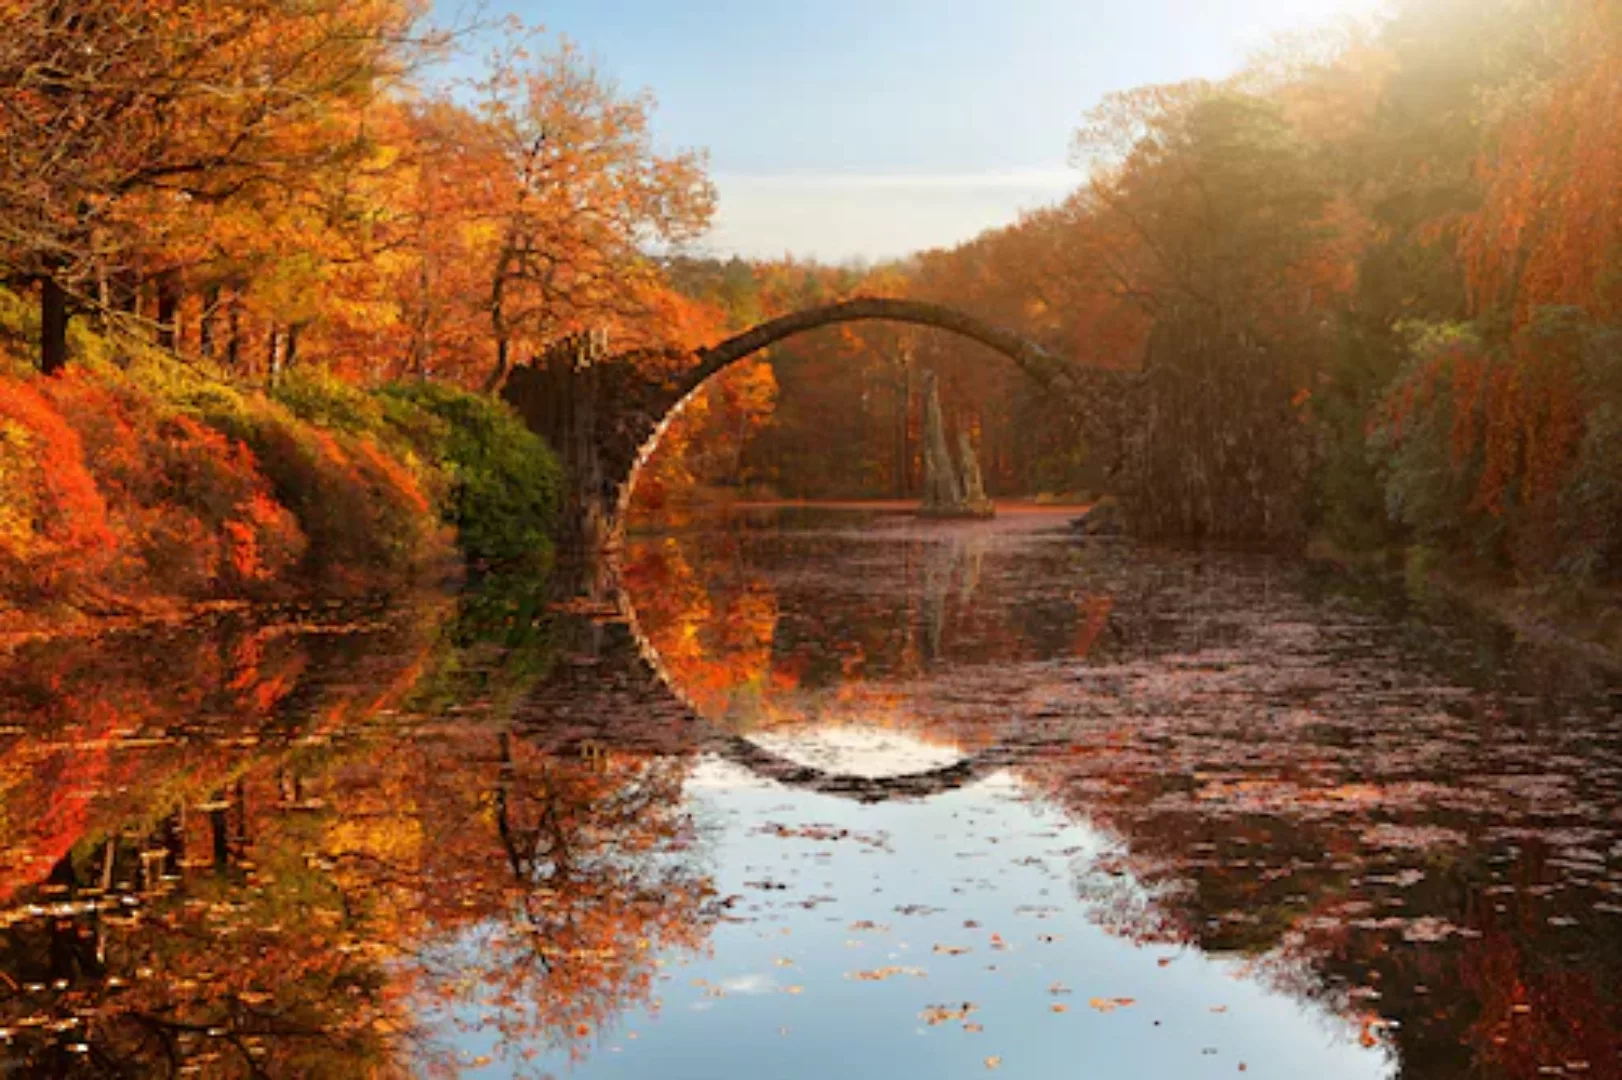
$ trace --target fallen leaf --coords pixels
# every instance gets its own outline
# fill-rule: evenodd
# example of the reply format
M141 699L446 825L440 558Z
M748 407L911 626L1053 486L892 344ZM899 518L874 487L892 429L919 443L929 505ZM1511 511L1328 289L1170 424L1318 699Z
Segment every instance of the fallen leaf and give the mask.
M907 975L915 977L923 977L927 974L923 969L903 966L888 966L866 971L859 971L848 973L846 977L859 981L882 981L896 976Z
M1088 1003L1090 1007L1102 1013L1111 1012L1118 1008L1131 1006L1136 1003L1134 998L1104 998L1094 997L1089 999Z
M919 1016L930 1026L935 1026L952 1021L966 1021L968 1016L978 1008L972 1003L965 1002L961 1006L933 1005L925 1009Z

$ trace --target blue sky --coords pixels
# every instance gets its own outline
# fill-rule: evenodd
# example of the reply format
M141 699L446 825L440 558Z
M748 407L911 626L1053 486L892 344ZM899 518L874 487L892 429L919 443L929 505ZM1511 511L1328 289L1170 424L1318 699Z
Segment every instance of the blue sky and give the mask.
M709 253L769 257L790 253L833 261L883 258L958 242L1015 219L1020 211L1059 199L1080 180L1068 164L1069 139L1083 114L1108 92L1149 83L1225 75L1277 35L1377 10L1377 0L816 0L487 0L488 15L514 14L579 43L600 69L627 90L650 89L660 103L654 121L661 148L707 148L721 200L716 227L700 246Z

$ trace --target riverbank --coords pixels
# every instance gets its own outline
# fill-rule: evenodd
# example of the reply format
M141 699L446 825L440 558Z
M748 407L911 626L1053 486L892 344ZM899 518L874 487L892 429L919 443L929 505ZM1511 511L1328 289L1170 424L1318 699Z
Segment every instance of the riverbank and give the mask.
M175 622L231 605L305 603L382 596L455 584L465 567L547 560L558 505L559 469L547 446L498 401L427 381L360 388L313 368L287 371L269 388L242 383L225 371L135 342L75 332L73 362L56 376L41 376L0 333L0 640L129 624Z
M692 504L664 504L652 510L639 508L633 500L629 529L631 535L657 535L691 527L696 521L738 514L765 514L782 510L861 513L918 519L920 525L932 528L994 528L998 518L1052 518L1056 526L1083 513L1092 505L1087 503L1065 504L1029 499L994 499L995 516L979 518L933 518L920 514L920 502L915 499L842 499L820 500L776 499L736 499Z
M1310 562L1334 567L1337 571L1374 576L1420 602L1440 602L1502 626L1530 643L1580 660L1609 673L1622 674L1622 594L1614 589L1578 590L1563 580L1519 585L1441 566L1417 553L1392 550L1349 552L1321 539L1307 546L1306 557Z

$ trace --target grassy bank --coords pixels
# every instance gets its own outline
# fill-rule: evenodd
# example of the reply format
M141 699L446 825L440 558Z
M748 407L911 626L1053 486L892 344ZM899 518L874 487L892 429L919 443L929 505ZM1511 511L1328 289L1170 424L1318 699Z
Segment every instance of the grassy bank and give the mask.
M69 624L96 616L165 617L208 604L350 597L388 593L455 578L463 566L543 562L548 556L559 491L558 467L547 447L498 402L445 385L416 382L361 389L313 369L288 372L269 390L242 385L209 365L180 360L139 340L120 340L75 327L72 362L63 373L45 378L21 358L31 355L25 308L9 295L0 295L0 632Z

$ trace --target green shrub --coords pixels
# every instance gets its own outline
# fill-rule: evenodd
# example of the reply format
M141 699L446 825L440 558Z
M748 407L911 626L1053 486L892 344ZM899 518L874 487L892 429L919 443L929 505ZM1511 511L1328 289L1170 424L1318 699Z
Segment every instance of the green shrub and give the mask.
M446 517L458 527L461 546L471 560L489 563L535 563L549 558L560 500L561 476L557 460L541 438L530 431L510 409L500 402L441 383L417 382L392 385L379 392L388 420L425 457L439 464L452 479Z
M296 367L283 374L268 393L270 397L287 408L294 416L318 426L356 435L384 436L386 430L384 407L375 396L337 377L324 367Z

